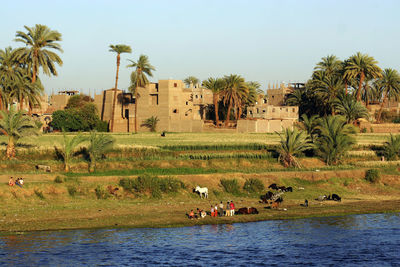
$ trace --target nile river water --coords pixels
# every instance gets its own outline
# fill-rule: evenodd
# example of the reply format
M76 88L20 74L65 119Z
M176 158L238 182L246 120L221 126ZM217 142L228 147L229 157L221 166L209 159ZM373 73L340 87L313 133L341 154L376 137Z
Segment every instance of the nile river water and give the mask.
M221 266L291 266L295 265L314 266L400 266L400 213L388 214L353 215L348 216L287 220L268 221L227 225L214 225L161 229L110 229L37 232L21 235L0 236L0 265L19 266L70 266L89 265L116 266L120 265L141 266L147 265L204 266L216 265Z

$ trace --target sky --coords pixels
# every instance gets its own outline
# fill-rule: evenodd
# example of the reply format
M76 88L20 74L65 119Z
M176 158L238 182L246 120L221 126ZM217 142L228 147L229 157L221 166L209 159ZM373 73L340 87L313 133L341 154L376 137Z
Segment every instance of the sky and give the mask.
M40 76L47 93L73 89L92 94L115 87L116 54L109 51L109 44L126 44L132 47L133 53L121 55L119 89L127 89L132 68L125 68L129 63L127 59L137 60L140 54L145 54L156 69L151 81L156 82L160 79L183 79L189 76L197 76L200 80L232 74L241 74L246 80L260 82L264 91L269 83L288 82L304 82L309 78L315 65L323 57L333 54L343 60L358 52L367 53L378 61L381 68L392 68L400 71L400 15L400 1L392 0L335 0L279 0L151 0L141 1L69 0L33 1L20 0L1 2L2 16L0 30L0 50L10 45L14 48L23 46L14 40L16 31L25 31L24 25L32 27L36 24L43 24L63 34L61 44L64 52L60 54L64 65L57 68L58 76L47 76L41 72Z

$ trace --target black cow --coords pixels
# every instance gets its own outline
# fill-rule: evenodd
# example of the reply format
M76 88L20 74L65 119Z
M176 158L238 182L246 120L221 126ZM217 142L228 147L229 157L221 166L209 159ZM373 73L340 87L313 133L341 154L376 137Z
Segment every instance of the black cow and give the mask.
M341 197L340 196L336 194L332 194L331 198L334 202L335 201L341 202Z
M291 187L287 187L285 191L286 192L293 192L293 188Z
M262 201L262 202L267 203L269 199L270 200L273 196L275 194L270 191L269 191L264 195L263 195L260 197Z
M268 188L270 189L277 190L279 189L276 183L271 184Z

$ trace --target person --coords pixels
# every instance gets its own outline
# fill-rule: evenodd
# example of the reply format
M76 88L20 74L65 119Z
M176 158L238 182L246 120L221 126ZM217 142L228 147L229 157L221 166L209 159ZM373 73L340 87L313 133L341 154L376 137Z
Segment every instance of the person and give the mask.
M11 186L14 186L15 184L14 179L13 181L13 177L11 177L8 183L10 187Z
M225 214L225 216L230 216L231 212L230 214L230 204L231 203L227 202Z
M211 204L211 211L210 209L211 213L211 217L214 217L214 208Z
M202 218L206 217L207 213L205 211L198 208L197 207L197 211L200 217Z
M215 217L218 217L219 213L218 209L218 205L216 204L215 203L214 209L215 213Z
M16 185L22 188L23 184L24 183L22 178L17 178L15 182Z
M193 210L191 210L188 217L190 218L188 219L194 219L195 217Z
M219 215L222 216L224 215L223 209L224 205L223 206L222 200L219 205Z
M235 207L233 201L231 201L230 206L230 216L233 216L235 212Z

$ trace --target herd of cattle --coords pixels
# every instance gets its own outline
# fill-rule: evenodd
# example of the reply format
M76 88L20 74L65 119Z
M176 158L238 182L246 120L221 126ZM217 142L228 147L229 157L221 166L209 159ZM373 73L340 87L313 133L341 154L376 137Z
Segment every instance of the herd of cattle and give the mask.
M284 199L283 199L282 195L287 192L293 192L293 188L291 187L279 186L275 183L272 184L267 187L275 192L269 191L264 195L260 196L261 200L260 202L271 205L265 208L277 209ZM337 194L328 195L328 196L324 195L320 196L314 200L321 201L325 201L329 200L336 201L341 201L341 197ZM238 209L235 213L238 214L257 214L259 213L257 209L253 207L246 207ZM197 186L193 191L199 193L202 198L204 192L205 198L208 198L208 188L201 188ZM299 204L304 207L308 207L308 201L306 198L304 204Z

